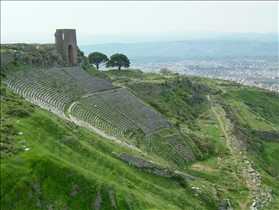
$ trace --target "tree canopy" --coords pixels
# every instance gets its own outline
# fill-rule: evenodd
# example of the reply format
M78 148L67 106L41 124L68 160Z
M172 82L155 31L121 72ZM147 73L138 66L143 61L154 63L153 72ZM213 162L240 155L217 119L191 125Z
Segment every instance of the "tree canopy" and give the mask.
M112 55L108 61L107 60L106 67L117 67L120 72L121 68L122 67L128 68L130 65L130 61L127 57L127 56L123 54L117 54L119 53Z
M161 74L170 74L172 72L167 68L161 68L160 71Z
M109 59L108 58L105 54L98 52L93 52L88 55L89 61L91 64L95 65L96 69L98 70L100 66L102 63L106 63Z

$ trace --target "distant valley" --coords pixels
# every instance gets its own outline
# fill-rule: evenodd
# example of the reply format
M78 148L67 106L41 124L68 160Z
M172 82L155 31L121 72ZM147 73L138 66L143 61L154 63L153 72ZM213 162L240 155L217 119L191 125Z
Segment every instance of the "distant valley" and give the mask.
M131 67L140 69L147 72L158 72L162 68L167 68L175 73L231 80L250 86L256 86L272 90L279 91L278 76L278 43L272 34L257 37L251 34L250 38L244 35L233 38L228 36L222 38L218 38L194 40L154 42L136 43L115 43L105 44L83 45L79 47L87 54L97 51L105 54L109 56L117 52L127 55L131 61ZM105 70L105 66L101 69Z
M177 41L157 42L135 43L126 44L120 43L103 44L87 45L80 46L81 50L83 50L86 55L92 52L97 51L107 54L109 56L117 52L126 54L129 57L138 57L159 56L163 57L168 56L175 56L187 58L192 57L221 57L228 56L232 57L241 58L249 56L274 56L278 54L278 44L275 42L268 42L249 40L201 40L189 41Z

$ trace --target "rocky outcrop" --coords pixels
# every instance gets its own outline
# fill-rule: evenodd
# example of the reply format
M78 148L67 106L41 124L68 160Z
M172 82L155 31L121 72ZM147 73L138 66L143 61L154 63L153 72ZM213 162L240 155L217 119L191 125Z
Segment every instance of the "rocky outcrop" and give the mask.
M272 141L279 140L279 133L277 133L274 131L255 131L255 133L259 135L266 140Z
M182 85L187 87L191 86L191 83L189 79L187 79L189 78L184 76L182 79Z
M14 53L10 52L4 52L2 53L1 54L1 61L0 59L1 66L11 62L14 61Z
M16 44L1 44L1 49L3 49L1 53L1 66L2 66L11 62L15 61L17 62L21 62L28 65L51 66L55 66L63 65L63 66L67 65L65 61L62 58L61 54L55 49L55 45L53 44L31 44L20 43ZM85 57L83 52L79 50L78 51L78 65L81 66L85 66L89 65L89 62L87 57Z
M209 91L209 89L206 85L202 84L195 84L194 86L196 90L198 90L200 92L205 92Z

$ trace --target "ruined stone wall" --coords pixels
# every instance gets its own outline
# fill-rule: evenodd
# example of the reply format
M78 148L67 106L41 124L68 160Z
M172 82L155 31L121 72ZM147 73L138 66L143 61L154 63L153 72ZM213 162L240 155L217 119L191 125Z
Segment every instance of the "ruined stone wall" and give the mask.
M20 43L17 43L13 44L1 44L1 48L4 49L13 49L14 54L17 50L27 52L34 52L42 49L47 50L53 50L55 49L55 45L53 44L40 44L36 43L32 44Z
M15 44L1 44L1 66L3 66L11 62L15 61L16 63L19 62L22 64L32 65L45 66L57 66L65 63L62 59L61 55L55 50L55 45L53 44L33 44L17 43Z
M3 52L2 54L1 52L1 57L0 64L1 66L11 62L14 61L14 54L10 52Z
M126 153L122 153L122 154L116 156L120 159L124 161L127 161L129 164L137 167L141 170L151 174L155 174L159 176L171 178L171 177L182 176L187 179L192 180L203 180L205 179L195 177L184 173L178 172L173 172L166 169L156 164L151 162L134 156Z
M66 62L70 64L76 64L78 60L77 40L76 37L76 30L74 29L57 29L55 33L55 42L56 50L62 55L62 59Z
M126 161L135 166L141 168L155 168L162 169L162 167L158 165L148 161L142 159L126 153L123 153L117 157L125 161Z

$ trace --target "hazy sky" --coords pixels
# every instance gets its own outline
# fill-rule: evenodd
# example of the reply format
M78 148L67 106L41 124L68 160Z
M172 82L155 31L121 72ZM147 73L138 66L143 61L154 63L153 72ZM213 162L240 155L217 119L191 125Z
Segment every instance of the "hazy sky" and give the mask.
M23 34L21 39L45 39L49 37L53 38L55 30L61 28L75 28L78 34L88 33L93 34L147 33L151 34L175 31L189 31L205 30L229 32L250 32L265 33L278 31L278 2L245 2L237 1L233 2L205 1L192 2L188 1L119 1L60 1L1 1L1 43L19 38L16 34Z

